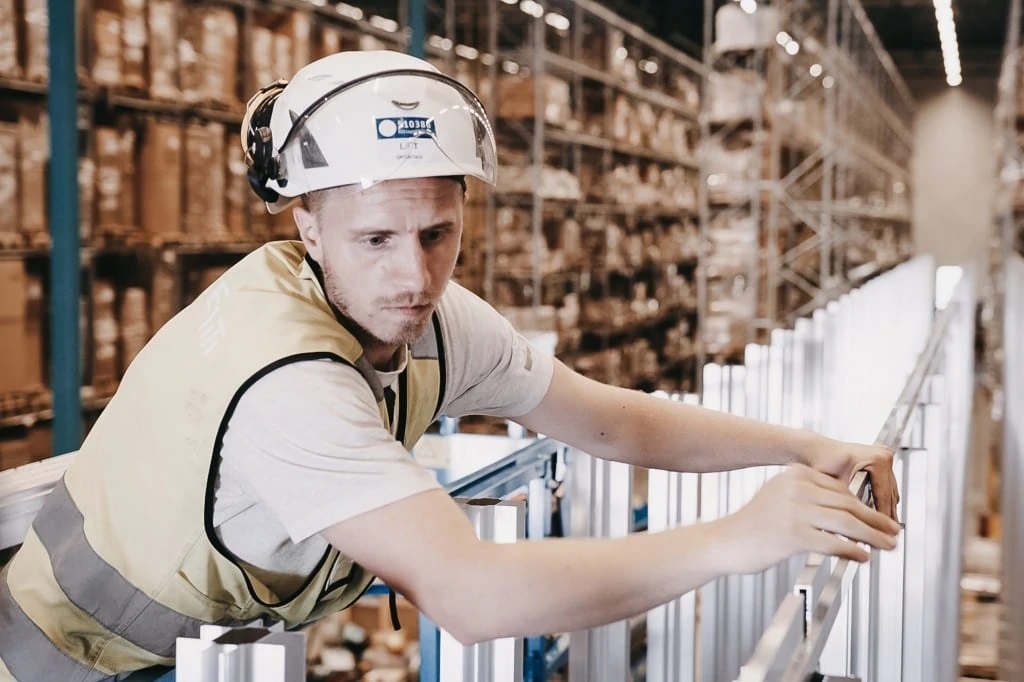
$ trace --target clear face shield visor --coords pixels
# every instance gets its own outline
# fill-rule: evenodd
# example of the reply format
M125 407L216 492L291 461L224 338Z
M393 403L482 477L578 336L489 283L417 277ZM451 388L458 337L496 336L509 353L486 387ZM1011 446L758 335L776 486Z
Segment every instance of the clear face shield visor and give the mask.
M347 185L357 185L366 188L387 180L413 178L471 175L493 185L496 177L497 157L493 131L481 103L470 90L451 78L431 72L410 69L386 72L347 83L324 94L303 112L283 111L291 120L290 132L279 148L279 172L276 184L281 195L294 197L309 191Z

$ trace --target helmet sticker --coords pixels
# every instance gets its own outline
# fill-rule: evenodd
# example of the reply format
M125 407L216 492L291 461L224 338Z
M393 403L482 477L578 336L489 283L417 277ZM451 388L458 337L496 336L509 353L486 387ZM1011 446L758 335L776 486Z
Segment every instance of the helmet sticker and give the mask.
M412 139L426 137L436 137L437 133L434 119L427 117L397 116L399 117L376 117L375 124L378 140L403 139Z

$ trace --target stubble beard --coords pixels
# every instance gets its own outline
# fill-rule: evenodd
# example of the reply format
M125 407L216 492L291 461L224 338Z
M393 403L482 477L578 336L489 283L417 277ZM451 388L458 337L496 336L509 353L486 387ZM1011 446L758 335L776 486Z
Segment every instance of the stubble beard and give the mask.
M347 327L353 334L364 348L370 345L383 346L402 346L411 343L420 338L425 331L430 321L430 316L421 321L408 321L402 324L393 332L386 335L380 335L381 330L372 330L368 329L355 319L349 307L346 303L346 298L332 270L325 265L323 269L326 292L331 303L345 319Z

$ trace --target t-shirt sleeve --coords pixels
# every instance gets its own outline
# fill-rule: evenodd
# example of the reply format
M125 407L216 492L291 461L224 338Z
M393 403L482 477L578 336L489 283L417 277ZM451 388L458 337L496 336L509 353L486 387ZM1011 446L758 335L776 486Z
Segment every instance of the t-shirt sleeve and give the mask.
M451 418L469 415L486 415L513 419L529 412L536 407L547 393L553 372L554 357L536 347L488 303L460 285L451 282L439 308L446 344L448 386L441 412Z
M312 360L283 365L256 381L241 397L226 429L222 451L224 462L260 500L269 507L296 544L340 522L421 492L440 487L434 474L420 466L384 426L370 387L353 367L329 360Z

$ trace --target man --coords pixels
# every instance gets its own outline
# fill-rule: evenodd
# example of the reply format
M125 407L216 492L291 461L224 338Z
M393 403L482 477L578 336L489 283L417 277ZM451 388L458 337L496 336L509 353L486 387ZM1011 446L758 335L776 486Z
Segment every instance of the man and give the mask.
M535 350L483 301L450 280L460 246L466 175L494 183L496 156L492 130L475 95L418 59L389 51L329 55L254 96L242 128L251 184L273 213L292 208L300 240L269 244L246 257L159 331L139 355L5 572L0 590L0 678L90 681L173 661L176 636L195 636L201 623L242 624L260 620L297 626L352 604L377 575L465 644L499 637L589 628L642 613L724 574L760 571L795 554L810 551L862 560L869 556L855 541L886 549L896 546L891 453L875 447L840 442L595 383ZM463 513L407 451L439 415L497 414L601 457L670 470L713 471L768 464L792 464L739 512L713 522L613 540L555 539L508 546L479 541ZM854 470L867 467L883 514L860 503L845 487Z

